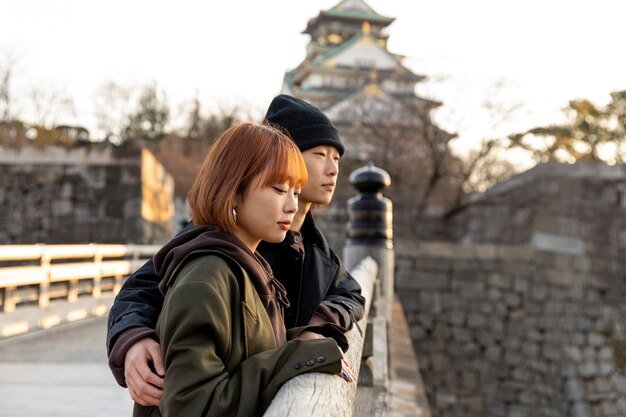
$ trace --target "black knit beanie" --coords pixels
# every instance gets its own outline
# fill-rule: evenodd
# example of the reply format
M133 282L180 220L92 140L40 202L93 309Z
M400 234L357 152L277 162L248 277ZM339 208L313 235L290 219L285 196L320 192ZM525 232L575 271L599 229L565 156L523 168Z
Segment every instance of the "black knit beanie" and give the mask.
M344 147L341 141L337 130L327 116L318 108L300 99L286 95L279 95L273 99L265 116L266 120L287 130L289 134L301 151L305 151L311 148L321 145L327 145L335 147L342 156L344 152Z

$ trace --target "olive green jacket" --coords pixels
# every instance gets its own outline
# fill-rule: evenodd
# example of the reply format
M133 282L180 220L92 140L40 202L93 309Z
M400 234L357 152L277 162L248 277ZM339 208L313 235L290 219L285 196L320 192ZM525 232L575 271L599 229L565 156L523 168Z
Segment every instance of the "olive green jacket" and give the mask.
M311 372L340 373L342 354L337 343L331 338L308 340L293 339L303 328L289 330L287 343L278 348L269 318L253 285L244 269L234 260L221 253L207 252L181 264L176 279L167 293L156 330L161 343L166 372L164 394L159 407L143 407L136 403L133 415L137 417L158 416L197 417L204 416L261 416L283 383L300 374Z

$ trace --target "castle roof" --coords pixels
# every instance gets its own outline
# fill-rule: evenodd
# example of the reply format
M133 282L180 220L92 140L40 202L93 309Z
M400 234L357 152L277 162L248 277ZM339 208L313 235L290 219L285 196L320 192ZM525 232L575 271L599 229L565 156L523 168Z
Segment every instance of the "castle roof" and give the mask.
M393 22L395 18L384 16L377 13L371 7L361 0L344 0L330 9L321 11L319 17L326 17L353 20L366 21L387 25Z
M368 33L361 31L342 44L315 58L309 63L313 67L320 67L333 68L337 67L356 68L364 66L364 61L367 60L367 69L385 70L390 71L395 70L396 72L410 74L414 76L416 82L421 80L425 77L414 74L401 63L402 57L391 53L384 46Z
M378 113L382 115L387 115L390 110L395 112L408 111L411 113L416 110L421 113L425 114L431 109L440 105L441 103L412 95L404 95L392 94L384 90L376 82L369 82L362 85L359 89L336 97L334 101L321 109L333 120L337 120L341 119L341 114L346 112L349 109L358 109L368 111L372 110L372 114ZM382 109L386 111L375 111Z

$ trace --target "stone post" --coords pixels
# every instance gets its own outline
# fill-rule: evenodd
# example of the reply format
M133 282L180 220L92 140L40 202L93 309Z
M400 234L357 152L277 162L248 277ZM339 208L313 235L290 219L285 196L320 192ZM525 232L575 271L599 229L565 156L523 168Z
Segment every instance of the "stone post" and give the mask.
M382 196L382 190L391 184L389 173L375 166L371 162L366 166L358 169L351 173L350 181L357 190L358 195L348 200L348 212L347 239L344 247L343 258L347 270L351 270L365 257L370 256L377 262L379 270L379 291L375 297L376 315L384 317L390 323L394 294L394 260L392 220L392 204L390 200Z

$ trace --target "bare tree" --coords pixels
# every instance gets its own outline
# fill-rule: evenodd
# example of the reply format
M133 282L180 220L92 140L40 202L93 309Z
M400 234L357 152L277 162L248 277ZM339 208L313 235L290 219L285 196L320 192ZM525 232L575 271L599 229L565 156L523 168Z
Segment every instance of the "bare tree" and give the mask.
M430 111L440 103L421 99L401 100L372 91L334 109L331 116L337 123L348 146L347 158L360 161L356 164L345 160L341 167L349 167L370 160L388 171L392 179L392 185L388 193L394 204L394 214L397 236L408 238L417 236L425 211L437 204L445 204L445 200L459 191L450 189L441 190L443 184L453 185L453 182L443 180L450 175L450 168L455 166L448 144L454 136L435 126L430 117ZM350 173L344 171L342 182L347 182L345 177ZM347 186L339 186L338 190L344 189L349 190Z
M195 139L200 137L202 133L203 127L204 122L201 113L201 105L200 101L197 96L192 100L189 111L187 113L187 119L185 129L186 136L189 138Z
M9 122L14 118L13 109L13 94L12 85L14 69L16 64L15 58L11 55L7 53L4 53L0 65L0 122Z
M144 86L137 101L135 108L129 116L128 122L123 130L123 141L130 144L140 146L165 137L167 133L170 111L164 91L158 88L156 82L148 85Z
M479 110L485 122L481 137L473 147L462 152L458 149L453 148L452 152L456 155L461 162L460 176L459 180L463 189L467 193L483 191L490 186L513 174L516 170L513 162L509 160L506 152L510 145L510 140L503 133L506 125L517 118L523 110L523 106L519 102L512 100L507 93L507 83L503 80L498 80L485 90L485 97L481 102Z
M115 82L109 81L101 86L94 97L96 112L97 127L100 131L104 139L115 144L121 144L123 130L128 124L132 108L131 98L135 89L117 84Z
M439 223L446 223L448 218L465 206L468 193L482 190L515 172L513 164L505 158L509 139L498 137L496 132L519 112L520 106L509 101L504 94L499 94L504 87L499 82L485 92L486 98L479 108L489 122L490 130L484 132L483 138L470 149L466 148L460 150L452 146L457 136L440 129L431 118L431 112L441 104L431 100L414 97L408 100L394 98L380 91L357 97L345 106L340 104L329 113L340 129L349 149L346 156L357 161L344 160L341 166L351 169L366 161L370 160L388 171L392 178L392 185L388 193L394 203L394 213L397 237L410 238L427 238L441 228ZM347 183L347 173L343 173L341 182ZM349 188L347 184L337 189Z
M51 88L42 88L36 87L31 89L30 96L34 119L36 125L51 129L55 127L60 117L66 114L74 114L73 100L69 97L59 90Z

